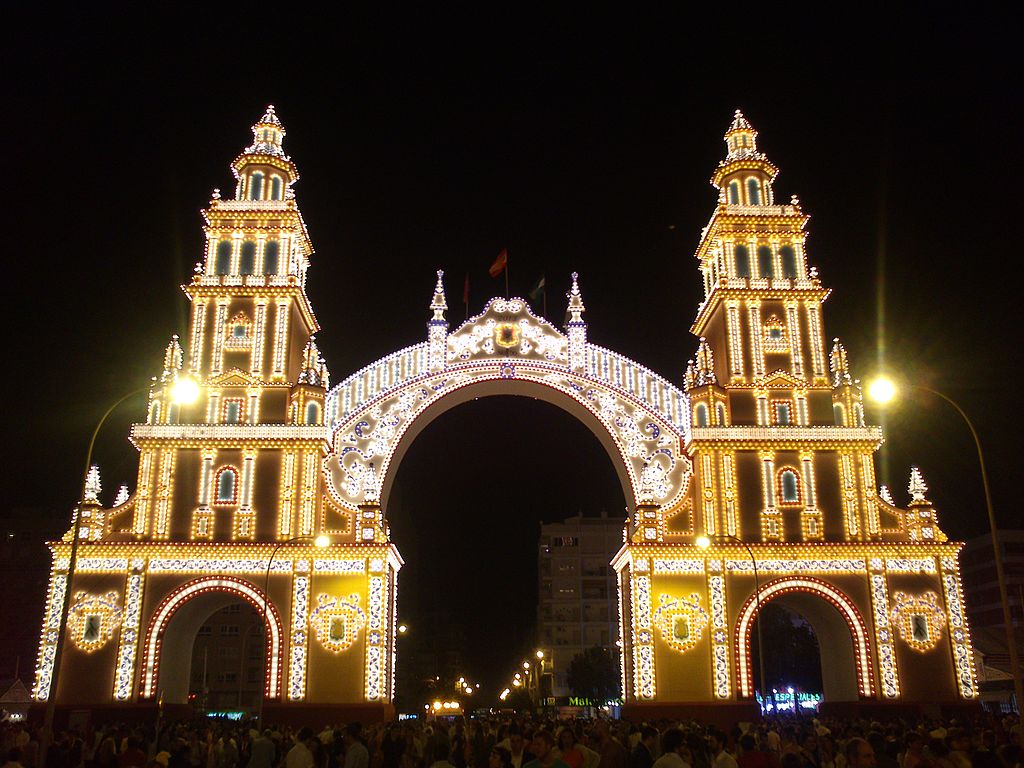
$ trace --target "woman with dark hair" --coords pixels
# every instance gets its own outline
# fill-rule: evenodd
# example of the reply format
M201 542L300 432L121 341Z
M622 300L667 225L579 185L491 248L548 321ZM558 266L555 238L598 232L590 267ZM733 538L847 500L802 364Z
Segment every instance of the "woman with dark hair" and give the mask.
M571 728L566 726L561 729L558 734L558 748L560 759L564 762L571 768L582 768L584 760L583 753L576 747L576 738Z

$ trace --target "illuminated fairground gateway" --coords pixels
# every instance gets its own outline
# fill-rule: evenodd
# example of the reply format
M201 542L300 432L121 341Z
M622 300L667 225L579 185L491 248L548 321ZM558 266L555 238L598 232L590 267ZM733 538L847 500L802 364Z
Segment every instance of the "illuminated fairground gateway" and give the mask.
M706 293L690 331L701 340L681 388L635 362L588 341L581 289L573 274L564 330L536 315L523 299L493 298L479 315L450 330L441 272L437 276L424 342L390 354L329 389L327 368L313 340L318 327L304 287L313 250L293 193L297 169L281 147L285 131L272 107L253 128L254 140L231 165L238 183L230 200L214 195L205 213L207 248L184 292L191 303L190 328L182 346L173 337L150 395L147 418L130 431L140 455L137 488L105 509L98 503L99 476L92 473L77 511L82 521L77 566L68 579L71 533L52 545L54 559L33 696L48 700L64 591L71 590L70 614L56 700L64 709L185 703L194 637L208 616L229 604L246 601L265 614L265 704L268 718L309 718L313 706L366 720L389 715L394 684L396 579L403 560L390 540L383 513L401 456L421 429L444 411L475 397L510 394L545 399L581 419L604 444L615 465L631 511L613 566L618 574L625 713L711 704L749 708L756 688L750 653L754 618L767 602L784 604L810 620L821 643L826 702L963 704L977 699L974 663L958 570L958 548L940 531L920 473L911 472L909 507L901 509L875 481L872 456L883 440L880 428L864 424L861 396L840 342L826 347L821 308L828 294L805 254L806 216L797 200L777 205L772 186L777 170L756 147L756 132L739 112L725 136L728 152L711 179L720 197L695 253ZM183 375L197 378L203 393L194 406L171 405L170 388ZM330 547L314 548L313 537L327 534Z

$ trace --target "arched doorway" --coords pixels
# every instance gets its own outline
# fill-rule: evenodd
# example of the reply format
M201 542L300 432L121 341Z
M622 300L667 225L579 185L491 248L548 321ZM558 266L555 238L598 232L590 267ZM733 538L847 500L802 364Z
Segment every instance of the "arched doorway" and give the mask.
M750 596L741 609L736 628L736 654L738 690L741 697L751 698L754 694L754 676L751 645L755 620L759 609L770 603L776 603L805 619L811 625L822 649L822 679L824 699L828 701L855 701L873 696L873 668L870 649L869 632L862 617L851 599L833 585L811 577L786 577L761 585L758 593ZM772 650L765 646L766 657Z
M572 656L595 644L614 650L618 635L614 573L608 564L621 545L625 502L622 485L607 448L579 418L541 399L528 396L472 397L434 419L410 441L396 472L387 507L391 537L406 559L399 581L399 617L411 628L398 638L397 704L401 711L415 711L428 702L451 695L451 681L465 674L473 686L482 682L482 693L469 696L468 701L494 696L511 682L512 666L528 658L535 666L534 651L542 647L547 653L543 670L528 673L531 690L539 686L550 695L568 695L564 681ZM566 520L565 528L582 529L587 535L587 547L559 548L544 556L545 539L557 535L540 528L541 523L556 525ZM575 588L575 614L555 622L558 610L573 600L558 588ZM545 630L558 628L559 636L545 636ZM542 674L543 680L535 683L532 674ZM595 605L601 613L587 613Z
M143 699L151 699L161 693L166 703L186 703L189 691L192 649L198 631L211 614L242 599L261 613L264 609L265 593L247 580L229 576L216 576L196 579L180 586L164 598L153 616L146 635L140 694ZM282 627L278 613L273 603L266 603L266 632L265 695L273 700L280 692Z

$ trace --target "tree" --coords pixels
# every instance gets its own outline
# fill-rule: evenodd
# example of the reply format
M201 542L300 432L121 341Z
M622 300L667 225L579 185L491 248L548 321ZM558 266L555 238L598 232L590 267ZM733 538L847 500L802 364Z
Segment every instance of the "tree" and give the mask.
M601 703L621 697L619 665L614 655L606 647L594 646L573 657L568 672L568 686L575 696L588 698Z
M769 603L763 607L757 621L762 622L763 640L765 651L765 675L767 679L766 690L792 685L802 690L817 692L822 691L821 658L819 644L812 627L803 617L792 613L782 606ZM751 634L751 645L753 668L759 670L758 651L755 626Z

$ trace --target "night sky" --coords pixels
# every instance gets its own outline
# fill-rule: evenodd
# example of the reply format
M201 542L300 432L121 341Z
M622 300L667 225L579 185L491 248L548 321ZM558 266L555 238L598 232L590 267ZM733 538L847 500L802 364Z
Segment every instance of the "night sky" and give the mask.
M570 271L579 271L591 341L629 356L679 384L697 341L687 332L703 291L692 253L717 197L707 181L725 149L721 138L738 106L760 132L760 147L780 169L775 198L797 194L811 216L808 254L833 293L825 307L826 332L846 342L855 376L866 377L882 362L957 399L976 422L985 448L997 511L1004 522L1019 525L1015 424L1021 359L1018 269L1022 99L995 18L882 19L739 21L717 26L696 18L525 19L416 15L370 20L262 16L248 28L232 16L142 17L133 5L122 17L11 15L5 26L5 153L9 360L4 485L7 516L48 526L67 517L79 490L88 435L108 404L157 373L168 336L186 331L186 302L179 289L202 254L201 217L213 188L234 189L228 164L251 139L249 127L272 101L288 131L285 147L302 173L295 191L315 248L307 289L323 330L317 336L335 382L387 353L425 339L435 269L445 268L451 321L462 321L462 278L471 275L471 314L504 288L486 270L501 248L509 248L512 293L524 294L545 274L549 317L561 323ZM435 421L416 440L399 469L390 523L407 561L402 616L423 632L437 620L460 628L467 637L466 674L497 686L527 648L535 613L537 521L622 511L623 501L610 461L587 429L545 402L498 398L466 404ZM869 409L869 420L887 426L878 475L904 504L910 463L921 465L945 530L959 538L987 530L979 472L970 434L948 405L922 396L886 417ZM110 419L98 447L107 504L122 481L134 486L137 456L125 439L129 422L143 418L142 398ZM21 620L36 626L38 607L10 600Z

